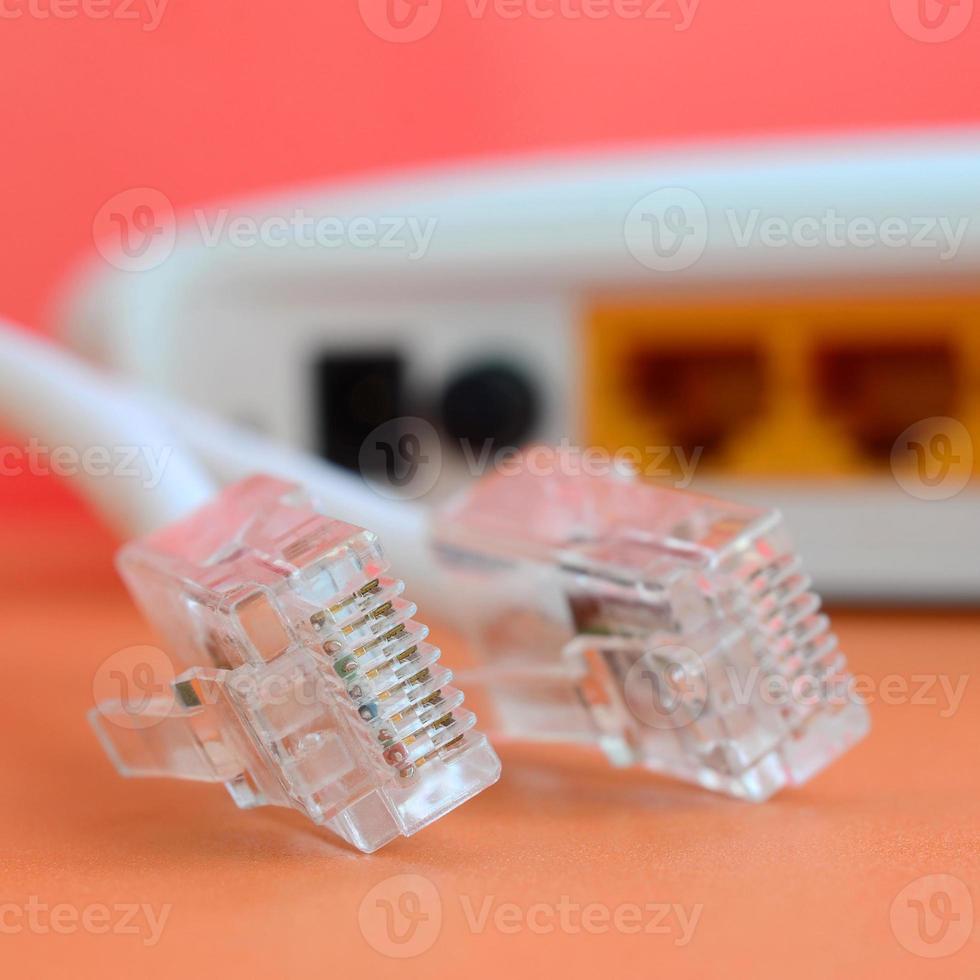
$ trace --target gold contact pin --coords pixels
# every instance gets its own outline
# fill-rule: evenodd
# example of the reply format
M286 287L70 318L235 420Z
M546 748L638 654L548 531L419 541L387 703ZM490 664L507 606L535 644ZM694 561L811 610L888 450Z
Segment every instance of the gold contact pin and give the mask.
M367 617L364 617L352 624L350 624L342 628L342 632L346 635L350 635L367 623Z
M412 646L412 647L400 654L396 658L399 663L404 663L413 658L418 653L418 646Z
M329 613L335 615L341 612L362 597L372 594L380 589L380 579L374 579L355 593L340 602L333 605L328 608ZM315 630L319 631L325 626L327 618L327 612L319 611L311 616L310 621Z
M427 682L431 678L430 669L427 667L418 673L407 679L400 681L376 696L376 700L381 701L388 700L399 691L408 690L411 685L418 686ZM441 691L438 691L428 697L431 699L436 698L441 701Z

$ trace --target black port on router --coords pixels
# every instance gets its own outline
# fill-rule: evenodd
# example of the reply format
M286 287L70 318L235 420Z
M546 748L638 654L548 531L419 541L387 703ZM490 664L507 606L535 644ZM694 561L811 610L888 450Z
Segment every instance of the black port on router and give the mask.
M353 470L360 469L361 449L370 433L379 426L403 415L404 360L398 352L335 352L320 357L314 366L314 408L316 415L317 448L321 455L332 462Z
M940 342L925 342L902 345L883 343L855 345L824 346L816 355L816 377L821 410L841 422L867 459L881 465L888 463L895 440L907 427L924 418L955 415L958 401L956 356L950 346Z
M643 348L633 352L624 366L624 380L633 410L661 430L672 445L681 446L688 454L701 446L709 460L722 449L732 436L764 410L765 359L762 350L750 345L708 349L701 347L658 349Z
M487 445L497 448L518 448L532 436L537 426L540 413L540 400L537 386L523 370L515 365L499 362L489 362L467 368L450 380L444 392L440 410L443 429L449 438L461 449L465 444L478 453Z

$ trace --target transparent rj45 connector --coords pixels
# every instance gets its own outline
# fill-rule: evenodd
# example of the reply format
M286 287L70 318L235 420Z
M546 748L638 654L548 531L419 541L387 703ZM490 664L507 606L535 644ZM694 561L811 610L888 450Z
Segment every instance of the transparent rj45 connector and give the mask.
M786 786L799 785L842 754L868 731L867 708L855 697L844 658L785 534L780 515L646 483L628 474L586 476L572 460L535 454L536 466L484 478L440 513L435 526L436 551L453 581L459 616L483 658L472 678L490 694L501 736L598 744L616 766L639 765L742 798L761 801Z
M240 808L272 804L297 809L362 850L371 852L399 835L412 834L493 783L499 776L499 760L475 724L436 648L426 642L427 629L413 620L415 606L402 597L403 583L386 576L387 565L375 534L327 517L299 487L258 476L225 490L215 501L184 520L122 549L119 566L128 586L183 668L170 693L141 707L139 725L132 725L131 706L116 702L97 705L91 719L110 757L123 775L170 776L225 784Z

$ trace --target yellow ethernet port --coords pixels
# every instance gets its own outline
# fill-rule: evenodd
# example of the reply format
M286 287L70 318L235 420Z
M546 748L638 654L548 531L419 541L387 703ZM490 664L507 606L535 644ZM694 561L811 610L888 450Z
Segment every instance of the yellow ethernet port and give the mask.
M741 303L681 306L597 305L586 324L584 433L589 442L607 449L679 447L687 459L697 452L699 470L707 474L788 477L866 475L887 470L895 441L904 430L923 419L951 417L961 421L980 448L980 299L901 301L784 301L763 305Z
M624 369L624 380L632 410L638 418L646 418L661 431L669 444L683 447L689 454L700 447L710 456L720 454L735 433L761 414L765 389L765 360L760 349L750 346L734 346L723 350L689 346L658 350L646 344L632 352Z
M821 410L842 425L864 459L884 466L888 466L896 437L908 427L923 419L941 416L955 416L962 401L955 349L949 343L905 345L874 344L828 345L815 353Z

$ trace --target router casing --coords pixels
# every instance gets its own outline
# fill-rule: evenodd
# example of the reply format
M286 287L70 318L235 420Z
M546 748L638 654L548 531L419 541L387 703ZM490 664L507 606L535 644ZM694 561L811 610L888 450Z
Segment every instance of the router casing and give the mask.
M64 337L97 360L172 395L349 464L363 436L386 415L421 416L445 434L461 413L446 413L448 391L478 403L501 384L521 395L521 417L499 419L501 430L524 441L635 450L666 481L699 489L783 510L817 585L829 598L958 601L980 598L980 494L974 450L980 435L980 134L963 131L550 158L305 191L205 208L177 224L174 248L150 271L89 269L70 291L59 318ZM906 426L934 417L954 419L958 493L945 495L915 478L913 448L897 463L891 452ZM298 215L330 221L347 234L326 248L280 235L247 246L213 230L238 215L259 226ZM467 456L444 437L438 497L470 477L480 440ZM357 244L356 227L379 231L374 247ZM424 248L407 238L408 227L432 229ZM400 221L405 247L379 242ZM372 406L359 421L347 409L359 401Z

